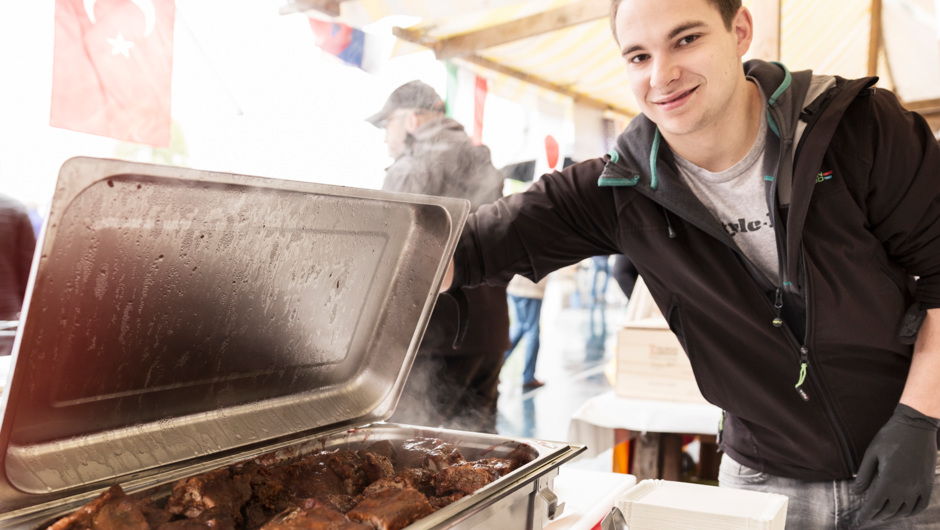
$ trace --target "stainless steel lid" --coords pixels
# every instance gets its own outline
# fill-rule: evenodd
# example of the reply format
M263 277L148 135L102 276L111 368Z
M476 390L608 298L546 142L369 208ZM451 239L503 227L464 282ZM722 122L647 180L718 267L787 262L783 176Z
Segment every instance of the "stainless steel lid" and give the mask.
M136 473L299 433L361 425L391 416L470 205L463 200L416 196L100 159L76 158L62 166L16 341L11 382L2 399L0 509L45 501Z

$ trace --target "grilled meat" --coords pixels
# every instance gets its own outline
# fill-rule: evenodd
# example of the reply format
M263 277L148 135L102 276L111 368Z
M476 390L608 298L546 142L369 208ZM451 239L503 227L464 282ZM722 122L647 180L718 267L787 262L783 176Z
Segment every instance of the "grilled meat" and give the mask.
M475 491L528 462L527 452L515 451L507 458L489 458L468 462L454 445L432 438L413 438L396 447L387 441L380 441L358 450L325 450L283 461L269 454L174 482L168 496L155 503L147 491L130 497L117 484L80 509L54 523L48 530L259 530L378 530L397 530Z
M398 530L418 520L434 511L428 500L423 494L412 488L405 487L400 489L394 488L386 489L366 498L346 514L350 520L371 524L376 530Z

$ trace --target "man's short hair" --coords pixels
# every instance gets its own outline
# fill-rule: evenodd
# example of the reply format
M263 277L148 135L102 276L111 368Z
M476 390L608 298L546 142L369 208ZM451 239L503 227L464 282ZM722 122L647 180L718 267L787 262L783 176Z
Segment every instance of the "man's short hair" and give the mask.
M742 5L741 0L706 0L718 9L725 25L726 29L730 30L735 16ZM616 18L617 12L622 0L612 0L610 11L610 22L613 35L616 41L619 41L616 31Z

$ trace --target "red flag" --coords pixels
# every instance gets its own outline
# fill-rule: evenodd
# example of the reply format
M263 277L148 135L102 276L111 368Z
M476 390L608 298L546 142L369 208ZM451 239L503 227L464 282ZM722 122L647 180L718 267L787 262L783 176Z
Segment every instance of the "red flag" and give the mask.
M377 71L383 67L391 52L394 45L394 37L381 37L344 24L331 22L311 17L308 20L314 35L316 46L325 52L338 58L346 64L370 73Z
M474 99L474 117L472 141L473 145L478 145L482 144L482 133L485 102L488 91L487 80L479 76L475 76Z
M554 169L558 163L559 155L559 145L552 135L547 135L545 138L545 145L547 160L550 169Z
M314 33L316 44L324 51L341 59L354 66L360 66L362 62L363 44L363 32L343 24L333 23L309 17L309 23Z
M50 125L57 127L151 145L164 147L169 145L171 128L170 103L175 8L174 0L56 0L53 78Z

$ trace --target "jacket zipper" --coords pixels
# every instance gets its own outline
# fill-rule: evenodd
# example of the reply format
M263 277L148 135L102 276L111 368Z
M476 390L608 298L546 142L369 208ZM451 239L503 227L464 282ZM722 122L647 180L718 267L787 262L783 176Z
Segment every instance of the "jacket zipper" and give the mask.
M799 352L800 371L795 389L803 401L809 401L810 397L802 387L807 377L819 391L820 402L831 425L836 434L843 459L849 473L857 469L855 459L844 428L835 411L818 375L811 369L809 359L810 351L807 346L811 323L809 298L808 294L811 289L808 274L803 274L806 278L802 296L804 309L804 336L802 341L797 339L789 326L785 326L782 316L783 300L783 290L786 280L786 234L783 227L779 222L776 204L778 178L774 178L770 186L767 203L775 230L778 255L778 277L781 285L776 287L774 305L775 317L772 324L776 327L781 327L786 331L785 335ZM816 121L808 122L803 132L799 143L809 135ZM786 150L782 149L778 155L777 172L778 177L783 156L787 156ZM805 257L800 249L800 263L803 271L807 271ZM797 157L794 157L792 167L796 167ZM778 110L774 107L771 112Z
M810 350L798 340L790 328L786 326L782 318L783 299L781 287L776 287L773 306L775 317L773 324L784 331L784 335L794 349L799 352L800 370L800 377L803 381L798 381L796 391L804 401L809 401L809 396L801 387L806 377L820 390L820 402L829 421L835 432L844 464L848 466L846 471L851 473L857 468L845 431L837 417L827 394L823 392L821 383L813 370L811 370L809 359ZM770 288L774 288L773 284L764 278L762 273L754 265L735 245L728 245L729 249L736 253L747 266L758 287L765 293ZM805 317L805 329L808 337L810 323L809 306L806 295L804 295ZM717 441L721 441L725 414L722 410L722 418L719 424L719 429ZM699 226L703 231L714 234L713 230ZM775 210L772 214L775 227L777 222ZM782 252L778 238L778 253ZM801 256L801 261L805 270L805 262ZM809 285L804 291L808 291ZM779 318L779 326L776 324Z
M846 471L853 474L857 467L856 459L850 447L847 436L841 422L839 421L829 398L823 387L822 383L815 371L810 368L810 350L798 340L790 328L784 325L781 329L785 331L785 336L792 346L800 352L801 373L800 378L796 386L797 391L806 402L810 398L802 389L802 384L807 378L819 391L819 400L823 407L826 415L836 434L843 458L843 462L847 467ZM804 295L805 311L805 324L808 337L810 321L810 308ZM801 262L805 261L801 256ZM806 286L807 292L810 286Z
M846 431L835 410L819 375L809 367L808 348L801 346L801 352L806 351L806 375L819 392L824 410L836 434L842 453L847 472L853 475L858 468L858 463L850 444ZM804 305L806 338L809 337L811 310L808 298L808 294L812 288L809 275L804 273L805 280L804 297L803 296ZM800 262L803 271L807 271L804 254L800 250Z

